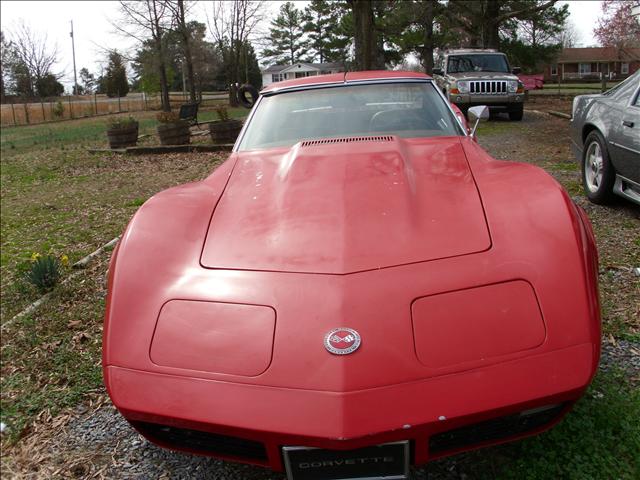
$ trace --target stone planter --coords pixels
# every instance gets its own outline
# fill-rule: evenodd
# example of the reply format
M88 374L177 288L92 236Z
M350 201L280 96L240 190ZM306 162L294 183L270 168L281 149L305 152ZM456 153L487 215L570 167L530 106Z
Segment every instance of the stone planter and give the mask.
M185 145L190 143L190 127L188 122L182 120L174 123L162 123L157 126L157 132L160 139L160 143L163 145Z
M241 120L227 120L225 121L217 121L209 124L209 131L213 143L218 144L236 143L235 142L242 128L243 124Z
M139 127L137 123L126 127L111 128L107 130L107 134L109 145L111 149L118 149L135 146L137 142Z

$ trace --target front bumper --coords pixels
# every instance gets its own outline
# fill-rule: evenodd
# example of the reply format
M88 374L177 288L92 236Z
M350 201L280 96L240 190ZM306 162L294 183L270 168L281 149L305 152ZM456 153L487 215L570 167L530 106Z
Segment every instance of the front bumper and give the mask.
M462 108L466 108L479 105L487 105L491 110L502 111L508 111L520 108L520 106L525 102L525 94L495 95L474 95L458 93L459 94L450 94L448 96L449 101Z
M400 384L349 392L317 391L235 383L200 378L154 373L113 366L105 366L105 380L112 400L121 413L151 440L166 447L266 466L278 471L283 470L281 446L299 445L337 450L347 450L401 440L411 440L412 463L418 464L460 451L509 440L541 431L557 422L589 384L598 361L598 347L590 342L554 351L453 374ZM463 427L539 407L560 404L564 406L552 419L525 431L512 431L501 437L484 437L470 444L447 444L434 449L433 439L439 434L459 431ZM227 450L207 451L190 444L181 444L155 434L144 426L149 423L213 433L218 438L249 442L249 451L260 453L252 455Z

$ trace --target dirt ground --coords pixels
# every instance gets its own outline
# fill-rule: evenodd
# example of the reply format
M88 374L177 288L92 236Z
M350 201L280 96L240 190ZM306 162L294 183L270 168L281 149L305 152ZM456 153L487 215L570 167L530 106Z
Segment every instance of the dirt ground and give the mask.
M135 433L110 404L104 392L98 391L77 407L53 418L44 412L27 435L14 447L3 453L3 474L13 478L136 478L283 479L280 475L258 468L165 451L152 445ZM600 253L600 276L605 342L618 348L622 341L624 353L610 355L606 361L620 365L636 383L640 378L637 360L640 356L638 340L640 332L640 279L633 274L632 267L640 267L640 208L622 200L609 207L594 206L585 200L581 191L579 171L569 148L567 120L529 111L522 122L510 122L505 118L482 124L479 129L479 142L497 159L528 162L543 167L565 187L576 202L586 210L594 226ZM477 478L473 457L458 456L437 463L426 470L416 470L417 477L434 479ZM543 112L549 109L570 112L571 102L540 98L527 104L528 109ZM107 259L102 259L96 275L104 275ZM488 456L499 456L496 449L488 449Z

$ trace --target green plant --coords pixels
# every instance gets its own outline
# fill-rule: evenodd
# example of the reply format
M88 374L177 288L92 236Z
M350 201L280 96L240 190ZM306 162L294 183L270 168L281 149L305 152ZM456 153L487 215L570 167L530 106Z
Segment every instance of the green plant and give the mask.
M180 120L178 114L174 112L159 112L156 116L158 122L165 124L178 122Z
M62 118L64 115L65 108L62 102L63 101L58 101L55 105L52 110L52 112L55 118Z
M135 118L131 117L125 118L121 117L112 119L108 122L108 129L127 129L131 127L138 126L138 122Z
M215 108L216 112L220 121L228 121L230 117L229 118L229 113L226 106L222 105L220 105Z
M44 293L51 290L59 283L62 271L62 261L53 255L40 256L39 254L32 255L32 261L30 266L24 274L25 279L30 283L36 287L39 292Z

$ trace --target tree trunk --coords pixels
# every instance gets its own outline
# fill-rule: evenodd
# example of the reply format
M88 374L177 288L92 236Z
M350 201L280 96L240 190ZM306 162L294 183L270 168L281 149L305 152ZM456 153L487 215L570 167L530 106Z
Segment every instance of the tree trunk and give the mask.
M375 29L372 5L369 0L350 0L354 22L355 63L357 70L370 70L376 62L375 54L377 50L376 33Z
M435 0L427 0L424 4L423 16L424 36L424 45L422 55L422 62L426 73L431 74L434 66L433 59L434 48L433 37L433 26L434 20Z
M184 53L187 69L187 77L189 86L190 102L197 102L196 89L194 77L193 61L191 51L189 33L185 18L184 0L178 0L178 10L179 14L180 30L182 34L184 45Z
M233 57L232 67L231 84L229 92L229 105L232 107L238 107L239 105L237 93L240 76L239 70L240 66L240 56L242 45L241 41L236 41L231 53Z
M483 28L483 48L490 48L499 49L500 38L499 37L499 18L501 9L500 0L488 0L484 17Z
M153 37L155 48L158 55L158 68L160 77L161 89L161 96L162 110L169 113L171 110L165 61L164 50L162 44L162 30L160 26L160 19L156 7L156 1L152 1L153 11L153 20L155 33Z

